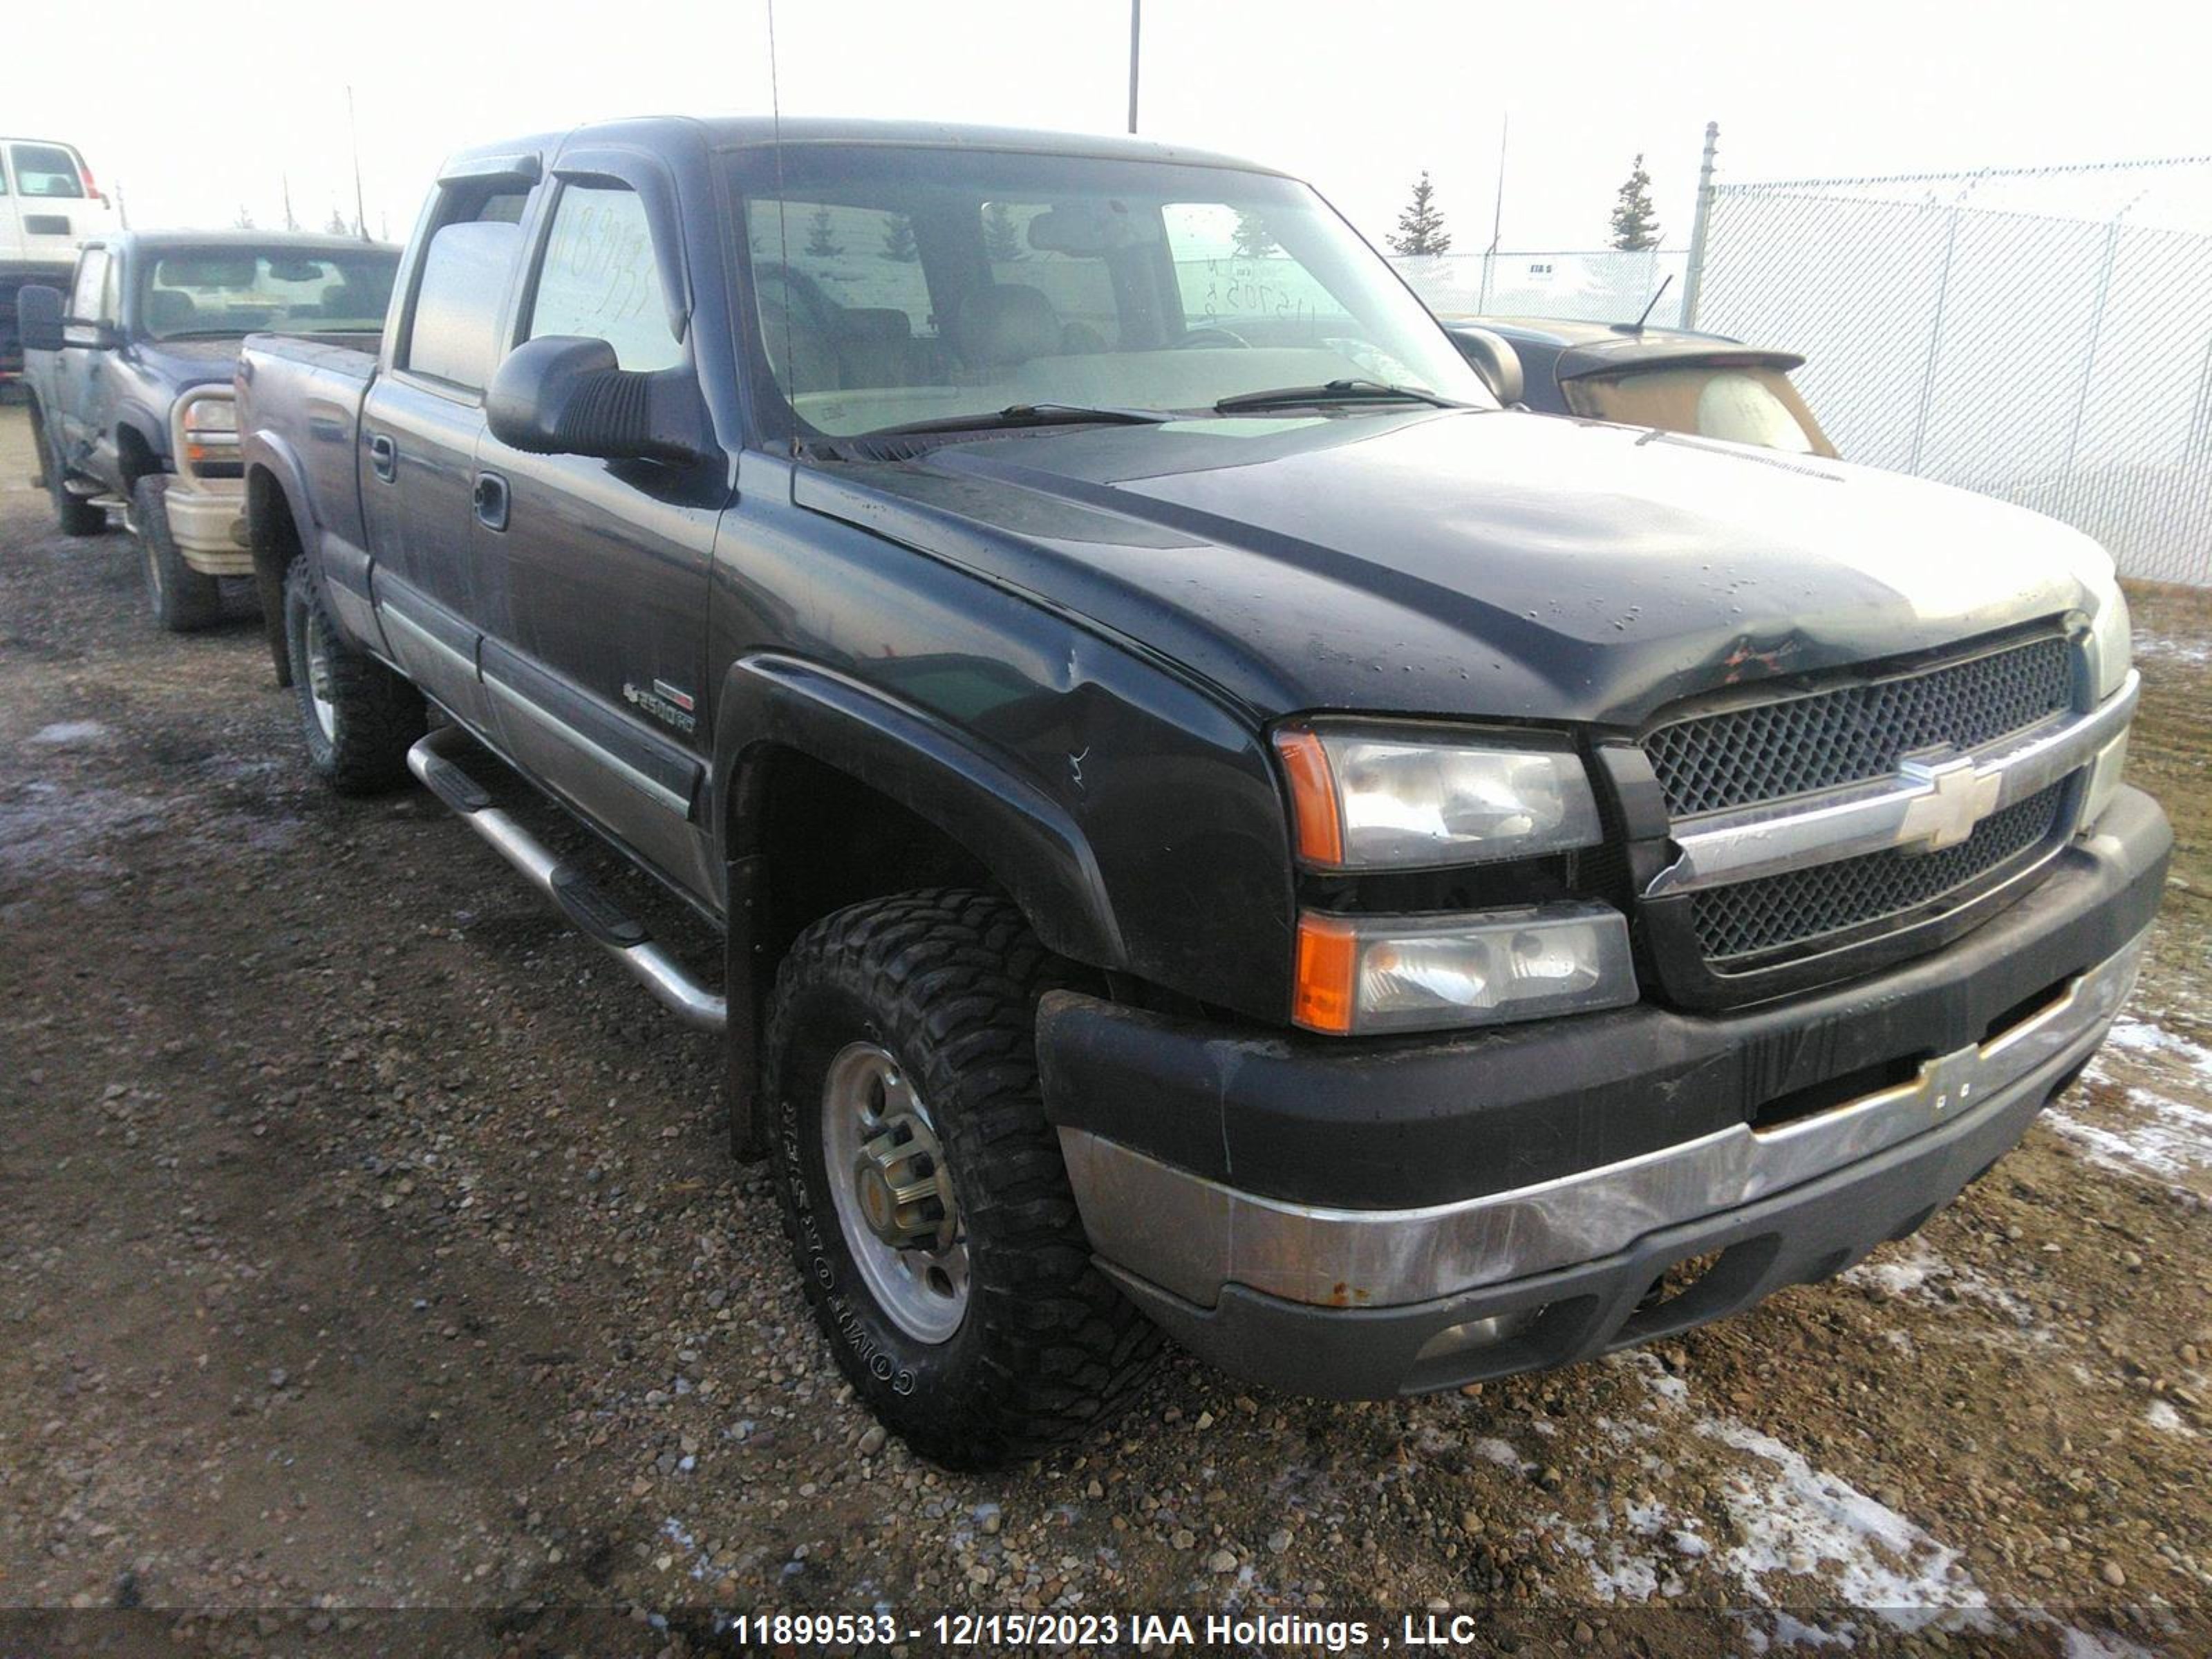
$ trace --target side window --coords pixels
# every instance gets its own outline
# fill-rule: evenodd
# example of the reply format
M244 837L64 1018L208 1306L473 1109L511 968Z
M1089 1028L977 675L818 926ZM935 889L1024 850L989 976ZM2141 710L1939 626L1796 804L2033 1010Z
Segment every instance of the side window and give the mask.
M87 251L80 261L70 294L68 313L71 318L92 321L103 316L102 304L108 290L107 278L111 257L106 250L97 248Z
M20 143L12 145L12 157L18 191L22 196L53 198L82 198L86 193L75 160L68 150L54 145Z
M416 293L412 324L402 365L408 370L471 392L483 391L499 357L497 327L501 307L521 248L520 218L525 198L509 191L487 198L468 218L443 224L434 233L426 250Z
M613 346L622 369L653 372L681 363L684 349L670 333L654 252L642 203L629 188L571 186L563 189L557 201L526 337L563 335L601 338Z

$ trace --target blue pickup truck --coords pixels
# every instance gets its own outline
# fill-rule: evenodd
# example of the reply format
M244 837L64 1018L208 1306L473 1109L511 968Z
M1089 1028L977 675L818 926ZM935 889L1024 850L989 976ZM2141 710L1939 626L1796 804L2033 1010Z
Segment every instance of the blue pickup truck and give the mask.
M17 296L34 441L61 530L77 537L105 529L110 507L118 507L143 548L149 605L158 624L178 632L201 627L220 615L219 579L250 575L231 382L240 344L249 332L270 331L338 339L374 337L382 324L398 262L397 249L337 238L268 233L124 232L86 240L65 289L29 284Z
M1030 1456L1112 1417L1164 1331L1221 1366L1307 1395L1384 1397L1579 1359L1725 1316L1911 1231L2004 1153L2101 1042L2141 961L2172 840L2160 809L2121 775L2138 683L2112 561L2069 527L1980 497L1827 459L1504 408L1412 293L1309 187L1266 167L1138 141L891 124L658 119L510 140L452 157L418 222L377 350L257 335L238 368L252 557L310 768L343 793L421 782L679 1018L725 1036L736 1150L772 1159L797 1284L857 1395L927 1455L969 1465ZM720 934L719 951L691 961L511 805L502 772L532 782ZM1283 252L1255 283L1234 249L1255 222Z

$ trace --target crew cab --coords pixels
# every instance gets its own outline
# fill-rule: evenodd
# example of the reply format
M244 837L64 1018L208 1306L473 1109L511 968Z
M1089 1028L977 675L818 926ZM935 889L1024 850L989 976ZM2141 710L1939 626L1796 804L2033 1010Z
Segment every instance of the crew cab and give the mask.
M1025 1455L1112 1416L1163 1331L1229 1370L1313 1395L1385 1397L1579 1359L1724 1316L1913 1231L2010 1147L2100 1043L2136 972L2171 845L2164 817L2121 776L2137 682L2111 560L2075 531L1984 498L1828 459L1502 409L1434 319L1310 187L1257 165L1139 141L894 124L663 118L512 140L452 158L414 229L378 353L257 336L237 371L252 545L312 768L343 792L419 780L678 1017L726 1036L735 1150L771 1158L799 1286L858 1395L926 1455L966 1465ZM694 962L535 830L507 775L533 783L720 932L720 960ZM1255 222L1283 252L1255 283L1233 251Z
M34 441L61 530L76 537L104 530L112 504L142 542L149 607L158 624L175 632L199 629L221 616L220 578L250 576L231 382L239 346L249 331L276 331L324 339L375 338L387 307L399 251L341 238L268 233L125 232L88 240L66 289L29 285L19 295Z
M76 146L55 140L0 136L0 384L21 374L23 356L16 324L16 295L26 283L67 282L82 240L112 230L117 215Z
M1575 416L1832 458L1838 453L1790 376L1806 361L1798 354L1752 346L1724 336L1693 331L1571 319L1444 315L1445 330L1502 400L1547 414Z

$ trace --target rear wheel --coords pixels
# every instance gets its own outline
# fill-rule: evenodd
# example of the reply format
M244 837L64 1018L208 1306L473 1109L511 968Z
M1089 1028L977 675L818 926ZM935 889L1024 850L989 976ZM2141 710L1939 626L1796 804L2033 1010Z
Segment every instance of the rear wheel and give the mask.
M293 680L311 768L342 794L368 794L394 787L407 777L406 752L427 729L425 703L419 690L381 663L347 644L328 614L305 556L293 561L285 580L285 625Z
M1054 1133L1042 1112L1032 1039L1037 999L1067 975L1006 901L974 891L915 892L854 907L820 921L796 943L779 971L768 1025L768 1089L779 1194L805 1294L843 1371L876 1415L923 1455L950 1467L981 1468L1033 1455L1109 1423L1126 1404L1158 1350L1157 1333L1094 1267Z
M157 625L171 632L189 632L209 626L222 617L222 600L218 580L191 568L174 543L166 509L167 477L155 473L140 478L131 490L132 516L144 560L149 605Z
M35 404L31 411L32 428L44 475L61 532L67 536L82 538L101 533L106 526L106 512L86 499L71 493L67 486L68 471L63 464L57 438L46 429L41 411Z

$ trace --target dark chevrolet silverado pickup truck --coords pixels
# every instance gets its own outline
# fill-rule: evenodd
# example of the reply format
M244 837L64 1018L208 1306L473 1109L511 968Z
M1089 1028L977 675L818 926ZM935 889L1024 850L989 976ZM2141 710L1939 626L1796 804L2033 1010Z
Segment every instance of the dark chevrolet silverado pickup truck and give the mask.
M238 349L248 332L277 331L336 339L375 335L389 301L398 250L344 239L291 233L118 232L87 240L64 289L28 286L18 296L35 443L60 528L68 536L94 535L106 528L108 506L119 507L143 547L149 605L157 623L173 631L191 631L221 617L220 579L249 574L232 386Z
M2110 560L2075 532L1978 497L1820 458L1501 409L1431 316L1310 189L1261 167L1146 143L917 125L654 119L497 144L448 162L405 255L379 354L256 337L238 371L252 545L313 767L344 791L418 777L682 1018L726 1032L736 1149L773 1158L799 1279L846 1374L884 1420L931 1457L972 1464L1021 1455L1110 1414L1164 1330L1223 1367L1311 1395L1385 1396L1581 1358L1723 1316L1912 1231L2002 1154L2089 1059L2131 986L2171 843L2157 805L2120 781L2137 681ZM501 803L501 763L564 805L721 932L721 960L690 964ZM1257 219L1285 255L1259 283L1233 258L1238 224Z

